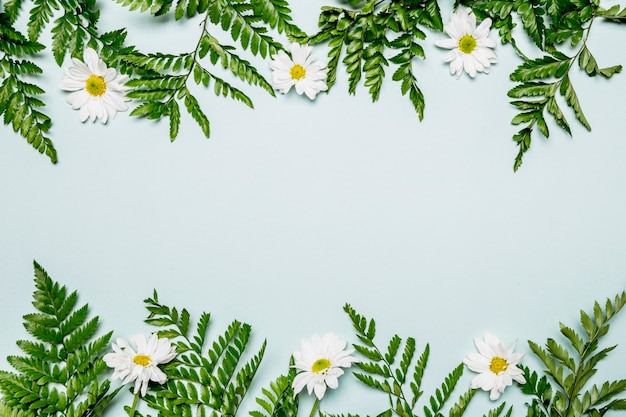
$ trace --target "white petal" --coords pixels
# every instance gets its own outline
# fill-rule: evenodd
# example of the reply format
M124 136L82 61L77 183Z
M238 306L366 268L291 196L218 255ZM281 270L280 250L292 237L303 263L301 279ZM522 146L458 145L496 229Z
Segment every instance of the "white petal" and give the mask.
M482 38L486 38L488 36L491 24L491 20L492 19L488 18L481 22L481 23L476 29L474 32L474 37L478 39Z
M450 39L445 39L437 40L434 42L436 46L443 48L450 49L456 48L460 45L457 39L448 38Z

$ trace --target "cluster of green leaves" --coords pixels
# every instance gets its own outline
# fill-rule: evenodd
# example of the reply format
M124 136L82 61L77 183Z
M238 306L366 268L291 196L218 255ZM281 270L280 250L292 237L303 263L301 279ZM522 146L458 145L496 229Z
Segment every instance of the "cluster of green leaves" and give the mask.
M40 152L47 155L53 163L57 163L57 153L48 134L51 124L50 118L40 110L46 105L40 97L45 91L29 79L42 73L42 69L28 57L44 49L43 45L27 38L14 28L13 19L6 13L0 13L0 84L0 114L5 125L11 125L14 131L19 133L34 148Z
M60 67L68 55L82 57L84 49L88 45L98 50L99 43L108 48L115 46L119 49L119 38L107 37L99 34L97 27L100 13L96 6L96 0L34 0L27 21L27 38L12 27L24 7L24 0L9 0L4 5L4 11L0 15L0 75L2 82L0 89L0 115L4 115L4 124L9 124L36 149L41 153L45 153L53 163L57 163L57 154L48 133L52 123L49 117L40 111L45 104L39 97L46 92L38 85L23 79L36 77L43 71L33 61L35 54L42 51L47 47L39 42L39 38L50 21L54 19L51 30L52 38L51 50L56 62Z
M508 92L508 96L513 99L512 103L519 112L512 120L512 124L524 126L512 137L519 149L514 164L514 171L522 165L524 154L530 149L532 132L535 128L547 139L550 133L545 117L551 117L558 127L571 136L571 128L562 109L563 103L572 109L575 117L588 131L592 129L585 116L571 80L570 72L576 65L589 76L600 76L608 79L622 70L622 65L600 68L588 47L588 40L594 19L601 18L621 23L626 22L626 9L620 10L617 5L607 10L601 7L599 0L465 0L460 2L471 7L477 16L483 19L489 16L493 21L493 27L498 29L502 43L511 43L524 61L509 77L518 84ZM543 55L537 58L530 58L523 54L517 46L514 35L515 21L514 16L520 19L525 32ZM561 50L574 48L574 52L567 55Z
M375 342L376 330L376 324L373 318L369 320L354 310L350 305L346 303L344 310L350 318L360 343L353 344L355 350L367 359L355 364L360 371L353 375L366 386L373 388L386 394L389 400L389 408L376 415L384 417L391 417L395 414L400 417L413 417L417 415L415 409L418 402L423 395L422 382L430 351L428 343L416 360L416 341L411 336L404 341L398 335L394 335L387 345L386 350L381 350ZM445 378L441 385L429 399L428 403L423 406L423 417L442 417L444 407L450 398L456 385L463 373L464 365L459 363ZM456 403L449 410L449 417L462 417L476 391L471 389L460 395ZM498 408L490 411L489 417L499 417L504 409L504 404ZM510 408L506 416L510 416Z
M424 50L418 41L425 40L426 35L422 28L434 29L442 32L443 26L439 6L436 0L355 0L350 0L347 8L327 6L323 7L318 21L319 31L315 34L298 40L315 44L327 41L330 48L327 80L329 88L335 83L339 64L344 63L348 76L348 89L351 94L355 94L360 81L364 78L363 85L368 88L373 101L378 100L385 77L385 68L389 66L389 61L397 66L392 76L393 81L400 82L402 95L408 95L411 102L420 119L423 119L425 103L424 96L418 85L413 66L415 58L425 58ZM392 58L386 59L385 54L393 54ZM342 59L342 54L345 49L345 55Z
M544 348L529 340L529 347L545 366L544 375L540 377L537 373L526 367L524 370L527 383L520 387L525 394L532 396L532 402L528 404L527 417L601 417L611 410L626 410L626 399L623 395L626 390L626 379L591 383L592 377L596 374L598 363L608 355L616 346L600 348L600 340L609 332L609 322L622 308L626 302L626 293L622 292L612 301L608 298L603 308L597 301L591 314L581 310L580 318L583 334L561 323L560 331L568 345L562 344L549 337Z
M214 94L240 101L252 109L253 103L247 94L209 69L206 60L211 66L224 70L237 79L251 86L260 87L271 95L276 95L271 85L254 65L237 54L235 46L226 44L212 34L208 29L215 27L228 33L243 51L266 58L284 47L269 34L270 29L289 35L297 36L302 34L301 30L291 22L290 10L285 0L221 0L217 1L197 0L178 0L175 5L173 0L158 1L154 0L118 0L122 4L133 10L147 11L156 16L163 15L173 8L176 20L204 15L200 37L194 49L188 52L177 54L166 54L162 53L144 54L134 51L118 56L123 68L135 73L136 77L126 84L132 88L127 97L143 102L130 114L157 120L168 116L170 139L174 140L178 134L181 120L180 101L198 124L206 137L210 137L210 125L208 117L189 87L192 80L195 85L213 88Z
M173 341L178 353L175 359L161 367L168 379L165 384L157 386L142 399L147 405L163 416L180 416L185 417L210 415L214 417L223 416L235 416L242 401L248 390L261 362L266 346L265 340L258 351L247 362L243 363L251 332L251 326L235 320L228 326L227 330L212 342L207 339L211 314L201 313L193 333L190 324L190 314L186 309L180 310L160 304L156 290L152 297L145 300L147 310L151 313L145 322L160 328L157 332L159 337L165 337Z
M299 404L298 397L294 394L293 387L293 382L297 372L293 365L293 357L290 362L290 368L287 375L282 375L270 383L269 387L261 389L264 397L256 397L256 403L262 407L262 410L254 410L249 413L252 417L297 417Z
M34 0L27 22L27 32L29 40L37 41L52 18L55 18L52 27L52 52L57 62L60 66L68 54L82 57L84 48L87 43L97 37L97 25L99 18L99 11L96 7L96 0ZM5 12L11 21L16 20L23 6L24 0L9 0L4 4Z
M99 381L108 368L102 359L104 350L108 348L111 332L97 338L98 317L89 318L88 305L77 307L77 292L71 292L51 279L40 265L35 262L35 287L33 306L37 312L23 316L24 326L34 340L19 340L17 344L25 356L10 356L6 359L16 372L0 371L0 389L5 415L28 416L50 416L79 417L98 416L118 391L109 391L109 380Z

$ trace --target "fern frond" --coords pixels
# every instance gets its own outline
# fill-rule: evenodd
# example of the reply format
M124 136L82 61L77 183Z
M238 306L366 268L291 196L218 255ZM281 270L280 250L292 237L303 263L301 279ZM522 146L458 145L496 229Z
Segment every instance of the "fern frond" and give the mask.
M0 63L0 73L3 79L0 85L0 116L3 116L3 124L9 125L37 150L42 154L46 154L53 163L57 163L57 154L53 144L47 133L52 125L49 117L40 111L45 103L39 98L45 91L35 84L24 81L25 77L41 75L42 70L34 63L21 57L32 55L42 50L44 46L37 42L28 40L19 32L13 28L8 15L4 13L0 13Z
M212 23L221 27L221 29L230 33L233 40L238 41L241 46L244 50L248 50L254 55L260 54L264 58L275 53L279 50L283 49L280 43L267 34L268 28L257 24L261 17L256 15L252 6L248 3L235 0L226 0L218 2L214 2L215 8L209 16Z
M235 415L248 391L262 360L265 351L266 343L246 362L244 358L247 352L251 329L250 325L234 320L224 332L212 341L206 339L210 318L209 313L202 313L192 335L191 317L185 308L181 310L161 304L155 291L152 297L144 300L149 315L145 322L158 327L157 334L161 337L170 337L177 348L178 356L162 368L168 378L167 382L163 385L155 387L154 394L146 395L144 400L148 406L162 415L193 416L198 415Z
M38 312L24 315L25 328L37 340L31 341L21 340L17 344L27 356L9 356L6 361L18 372L14 373L0 372L0 390L5 404L36 416L85 416L88 410L97 408L99 404L110 401L115 393L109 393L109 381L100 382L101 377L108 369L101 357L109 344L111 333L95 338L99 317L89 318L87 305L77 308L77 293L68 291L66 287L52 280L41 266L35 262L35 290L32 304Z
M360 371L353 373L357 380L367 386L385 394L391 407L382 411L376 415L383 416L391 416L396 413L399 417L415 417L414 409L422 395L421 384L429 354L429 346L426 345L421 355L414 362L415 350L415 339L410 337L406 339L399 364L395 365L397 355L402 345L402 339L395 334L388 343L386 353L382 353L375 341L375 321L367 318L356 312L350 305L346 303L344 310L351 320L357 337L363 344L352 344L358 353L365 354L369 361L355 363ZM464 365L460 364L448 374L441 385L430 398L429 403L423 407L425 417L442 417L441 411L451 397L453 391L463 372ZM459 397L458 401L450 410L450 417L461 417L466 410L473 396L473 391ZM407 384L406 377L411 366L413 366L413 379ZM412 396L405 394L408 384Z
M565 346L552 339L548 339L544 348L529 340L530 350L538 357L545 367L545 376L539 378L536 372L532 372L527 368L523 368L527 382L522 386L522 392L533 397L529 410L529 415L542 417L546 415L589 416L597 417L600 409L603 413L611 409L620 409L626 402L626 380L607 381L589 386L590 382L597 371L598 365L616 346L600 348L600 341L608 333L610 320L621 310L626 301L626 292L616 296L613 302L609 298L603 306L596 302L591 314L581 310L580 315L580 323L586 334L582 335L565 325L560 324L561 332L570 346Z
M327 41L329 46L327 83L330 90L336 80L336 76L339 65L343 64L348 75L348 92L355 95L358 86L363 80L363 85L368 88L372 101L378 101L386 75L386 67L390 67L390 62L398 66L393 72L392 79L401 83L401 93L409 98L420 120L422 120L425 106L424 96L419 87L413 68L414 61L418 58L425 58L424 48L417 42L426 38L425 32L420 27L443 31L443 24L437 0L421 0L413 2L382 2L368 1L363 3L358 11L350 8L324 7L318 21L319 31L315 34L299 40L316 44ZM390 53L395 55L388 59Z
M452 371L448 375L444 380L440 388L437 388L434 395L430 397L429 406L424 406L424 414L429 417L438 415L448 400L458 381L463 373L464 365L461 363Z
M285 375L281 375L275 380L269 383L269 387L262 388L263 397L256 397L256 403L261 406L262 410L254 410L249 412L252 417L297 417L299 402L299 397L294 394L292 386L296 371L292 366L290 366L289 372ZM293 357L289 363L293 366Z
M254 10L254 14L262 17L263 21L267 23L271 29L276 29L280 33L285 33L291 38L299 38L305 36L305 34L296 24L292 23L291 11L288 2L285 0L257 0L252 3Z
M236 54L232 52L233 48L220 45L219 40L206 32L201 41L206 44L209 49L207 52L211 55L211 63L215 64L219 60L223 68L230 70L233 75L246 82L250 85L260 86L266 91L273 96L275 95L273 87L258 71L258 70L247 61L241 58ZM201 49L199 55L200 59L204 57Z

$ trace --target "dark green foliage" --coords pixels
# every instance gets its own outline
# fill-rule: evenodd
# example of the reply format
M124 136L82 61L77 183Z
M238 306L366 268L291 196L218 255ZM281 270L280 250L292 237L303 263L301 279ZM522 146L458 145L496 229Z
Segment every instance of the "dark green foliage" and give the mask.
M34 0L33 6L30 10L27 25L28 36L31 41L37 41L48 24L53 20L52 35L52 52L58 65L62 65L67 55L82 58L84 49L88 45L96 49L100 41L100 37L97 27L100 15L96 5L96 0ZM12 0L9 9L11 18L16 18L21 0Z
M69 292L66 288L51 280L42 267L35 263L35 288L33 305L36 312L23 316L25 329L32 336L32 340L21 340L16 343L24 353L24 356L10 356L6 359L16 372L0 372L0 392L8 415L77 417L82 416L98 416L118 391L109 392L109 380L98 381L108 369L101 356L108 349L111 332L97 338L98 317L89 318L87 305L77 308L77 292Z
M252 102L246 93L208 69L201 61L205 57L212 65L225 69L236 79L252 86L259 86L274 97L274 89L252 64L234 52L235 47L226 44L211 35L208 30L209 23L230 33L232 40L238 43L244 51L266 58L284 48L268 34L271 29L292 36L304 36L302 32L292 21L286 0L220 1L194 0L162 1L142 0L120 2L133 10L148 11L154 15L162 15L173 9L176 20L204 14L203 29L194 51L173 55L158 53L144 55L131 46L124 46L126 30L118 30L103 34L98 33L97 26L100 15L95 0L34 0L27 23L30 42L41 50L45 47L35 42L52 20L52 52L58 65L62 65L66 56L81 57L86 46L101 50L101 57L107 64L135 77L128 85L133 88L128 97L142 102L130 114L156 120L167 116L170 121L170 137L173 141L179 133L182 107L194 118L207 138L211 135L209 119L190 87L189 81L204 87L211 87L216 95L237 100L252 108ZM56 155L51 142L46 136L51 124L50 120L36 109L44 103L33 96L44 92L39 87L23 82L18 75L40 73L39 68L26 60L19 73L10 54L25 55L14 45L3 40L1 48L7 49L1 59L9 63L2 65L3 83L0 92L0 114L4 115L5 124L11 123L15 131L21 134L41 152L46 152L55 163ZM10 0L6 7L7 13L2 15L2 35L12 29L11 24L17 18L22 4L21 0ZM18 32L12 31L18 42L27 42Z
M186 309L180 310L160 304L155 290L153 297L145 300L147 310L151 313L145 322L160 328L157 333L161 337L171 338L179 353L175 359L162 367L168 379L164 385L155 385L154 390L142 398L150 408L158 411L159 415L196 416L234 416L247 392L261 362L266 346L265 341L258 352L246 362L243 362L251 330L248 324L233 321L224 333L211 342L207 338L209 328L210 314L202 313L195 327L195 332L191 328L191 317Z
M346 304L344 310L349 316L356 331L356 336L361 343L353 344L356 351L367 359L356 363L357 368L361 371L353 373L355 377L364 384L386 394L389 399L390 407L376 415L390 417L395 414L400 417L416 417L415 407L424 393L421 386L430 351L428 343L416 358L416 346L415 339L410 337L404 341L398 335L394 335L388 343L387 348L383 350L378 347L374 340L376 335L376 322L372 319L368 320L353 309L350 305ZM460 364L448 375L423 407L423 417L443 417L442 409L451 397L453 391L463 372L463 364ZM451 408L449 413L450 417L459 417L463 415L475 392L470 390L460 396L456 403Z
M318 23L319 33L303 38L292 36L300 41L315 44L327 41L330 47L327 80L329 88L335 83L339 64L344 63L348 76L348 91L354 95L360 82L368 89L373 101L378 100L390 61L396 66L392 76L393 81L400 82L402 95L408 95L420 120L424 117L424 98L414 73L413 64L416 58L425 58L424 50L418 42L424 40L426 36L422 28L443 30L443 25L438 4L435 0L383 1L368 0L364 2L358 1L349 1L351 6L361 5L359 9L326 6L322 8ZM387 53L394 55L389 59L385 57Z
M97 28L100 13L96 8L96 1L92 0L70 1L66 0L59 2L65 7L65 12L54 21L54 25L52 29L52 51L58 65L62 65L67 55L78 57L82 60L83 52L85 48L88 44L95 49L97 49L97 42L100 38Z
M133 88L127 96L142 102L130 114L155 120L167 117L170 123L170 140L175 140L180 130L180 109L182 105L198 124L206 138L210 136L209 118L190 89L190 82L206 88L212 87L214 94L240 101L252 109L253 103L246 93L210 70L207 64L224 69L234 78L251 86L261 87L274 97L274 91L271 85L252 64L236 53L234 46L225 44L209 32L211 25L230 33L231 38L245 51L267 58L284 48L268 34L269 28L294 36L302 36L302 31L291 22L290 11L285 0L224 1L178 0L174 6L174 1L122 0L122 4L133 10L147 11L155 15L166 14L173 6L176 20L204 13L201 35L193 51L173 55L158 53L146 55L134 50L123 52L117 56L121 68L128 73L135 73L136 77L126 84Z
M9 125L37 150L47 155L53 163L57 163L57 154L52 142L48 135L52 122L41 110L45 102L39 97L44 94L44 90L36 84L24 81L24 78L40 75L41 70L30 58L44 50L45 46L37 41L46 27L52 20L52 53L58 65L62 65L68 55L82 58L83 52L87 45L96 48L100 42L106 47L107 43L100 39L97 29L99 15L95 0L34 0L27 22L28 39L13 28L13 23L19 16L22 0L11 0L5 6L5 12L0 14L0 77L3 81L0 85L0 114L5 125ZM110 44L115 44L109 39Z
M264 397L256 397L256 403L262 407L262 410L254 410L249 413L252 417L297 417L299 403L298 396L294 395L292 385L297 372L293 365L293 357L290 362L290 368L287 375L281 375L274 381L270 382L269 387L261 389Z
M620 11L618 6L614 6L608 10L601 8L598 1L589 0L465 0L460 3L471 7L478 17L482 19L489 17L493 20L493 27L498 30L502 43L511 43L524 62L511 74L511 80L518 84L508 92L509 97L516 99L511 103L521 112L512 119L513 125L523 125L522 129L512 137L519 149L514 165L514 171L522 165L524 154L530 149L532 133L536 127L544 138L549 138L549 129L545 119L549 115L558 127L571 136L571 127L558 102L563 101L573 112L575 117L587 130L591 130L591 126L585 116L578 98L570 79L570 72L577 64L587 75L608 78L621 71L621 65L600 68L588 47L587 43L594 20L599 17L622 23L626 21L626 9ZM530 59L518 49L513 31L515 27L514 16L521 20L524 31L543 54L540 58ZM579 47L571 57L558 50L558 47Z
M57 163L57 153L51 140L48 136L48 132L51 126L51 119L40 110L45 104L39 97L44 93L43 89L37 85L25 80L42 73L40 67L26 57L37 53L44 49L43 45L35 41L29 40L11 26L13 17L5 13L0 13L0 84L0 114L5 125L11 125L12 129L26 139L30 145L41 153L45 153L53 163Z
M575 417L587 416L594 417L604 416L608 411L626 409L626 399L623 395L626 390L626 379L601 382L591 379L597 373L597 364L609 354L616 346L600 348L600 340L609 332L609 322L622 308L626 302L626 292L616 296L614 300L607 299L603 307L596 301L591 315L581 310L580 321L583 332L581 333L561 323L560 330L566 344L561 343L549 337L544 347L529 340L529 347L545 366L542 377L527 367L523 367L527 383L521 386L522 392L532 397L532 401L528 406L528 417L556 417L560 416Z

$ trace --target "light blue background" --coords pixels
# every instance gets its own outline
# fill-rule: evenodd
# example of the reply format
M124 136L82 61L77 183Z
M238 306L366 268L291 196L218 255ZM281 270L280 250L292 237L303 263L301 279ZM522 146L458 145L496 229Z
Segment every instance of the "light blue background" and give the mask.
M131 118L124 112L108 125L81 123L57 86L63 73L48 57L42 57L47 109L55 122L51 134L60 156L58 165L48 163L7 127L1 127L0 154L0 316L4 325L0 357L19 353L13 341L26 337L20 317L31 311L33 259L90 304L92 313L101 316L103 330L114 330L116 338L151 330L141 322L146 314L141 301L158 289L162 303L188 308L196 317L202 310L213 313L213 336L235 318L253 324L253 349L266 337L269 349L250 397L260 394L260 387L286 370L287 360L302 338L331 331L355 342L350 323L341 307L347 302L378 323L381 346L395 333L416 337L419 350L429 341L432 352L425 383L435 385L474 348L473 339L488 330L527 352L526 340L556 336L559 321L575 326L580 308L589 309L593 303L626 289L626 178L623 98L626 91L626 74L619 74L611 80L589 79L575 69L572 79L593 132L585 131L567 110L574 134L572 140L553 126L550 141L536 137L518 174L511 171L516 148L510 137L517 131L509 122L515 113L505 94L514 85L507 77L520 62L508 47L497 47L499 61L490 74L454 79L441 59L446 54L431 43L443 35L431 34L425 43L428 60L414 64L428 105L422 123L389 74L379 102L373 104L364 87L349 97L343 67L331 93L312 102L293 93L275 98L249 88L256 110L201 91L201 102L212 123L211 139L205 140L195 122L185 115L179 139L169 142L167 124ZM104 4L101 30L128 27L129 41L144 50L180 52L195 46L199 21L179 22L128 13L115 4ZM601 66L626 64L624 28L596 22L589 45ZM354 380L322 402L324 411L374 413L383 410L385 399L360 389ZM292 4L295 20L308 32L314 32L320 1ZM624 342L626 320L618 317L613 343ZM614 363L622 363L626 355L622 347L614 353ZM469 371L460 384L463 391L471 378ZM269 78L269 67L260 65Z

